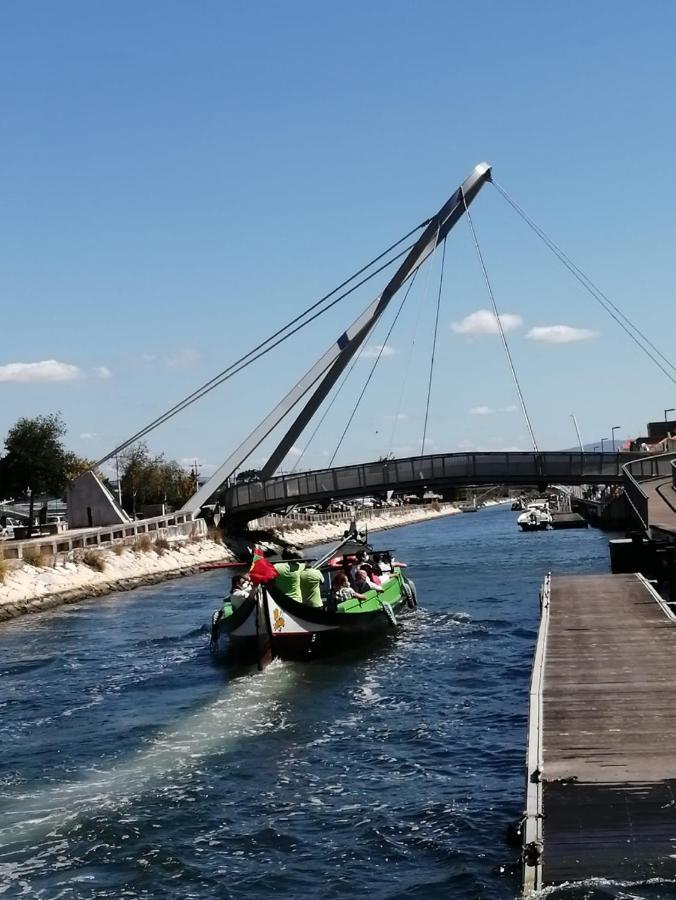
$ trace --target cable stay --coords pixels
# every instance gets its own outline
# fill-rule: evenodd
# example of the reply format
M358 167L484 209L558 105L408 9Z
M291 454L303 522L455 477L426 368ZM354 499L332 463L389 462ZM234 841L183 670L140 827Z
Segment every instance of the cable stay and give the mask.
M275 332L232 363L226 368L134 434L95 463L95 468L100 466L138 441L219 386L242 371L318 318L379 274L411 250L415 242L413 242L322 308L318 309L323 304L385 257L416 232L428 225L429 219L414 228L328 293L315 302Z
M299 465L316 436L346 384L361 356L358 354L353 358L351 363L318 422L304 446L291 471L292 473L298 470ZM378 323L370 335L373 337L377 328L380 323ZM411 286L417 274L417 271L413 276Z
M424 455L430 405L431 394L437 341L439 318L444 276L446 248L446 240L443 243L441 266L437 299L435 320L428 383L425 414L423 432L421 444L421 455Z
M382 356L384 350L406 302L415 281L419 268L413 275L406 290L382 344L380 346L376 357L346 424L341 436L337 444L329 463L329 468L333 466L334 461L347 434L350 427ZM355 362L359 358L355 356Z
M609 297L598 288L594 283L543 230L507 192L504 188L492 179L493 185L513 209L544 243L584 288L661 371L676 385L676 379L662 362L676 373L676 367Z
M512 357L506 337L482 253L469 209L466 204L465 210L484 277L488 293L510 369L534 451L539 452L533 429Z
M412 277L415 272L433 252L437 244L447 236L490 177L490 165L481 162L428 222L382 291L338 338L332 342L326 351L230 455L211 477L187 502L181 511L193 513L220 494L233 475L265 439L302 400L304 404L259 472L262 480L272 476L338 381L396 294Z

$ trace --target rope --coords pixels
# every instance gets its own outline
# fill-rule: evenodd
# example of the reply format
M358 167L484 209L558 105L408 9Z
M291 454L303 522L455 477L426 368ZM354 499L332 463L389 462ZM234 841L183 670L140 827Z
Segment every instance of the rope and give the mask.
M426 407L421 448L421 455L424 455L431 395L437 338L441 299L445 266L446 241L444 238L443 245L441 267L436 312L432 351L431 355Z
M496 319L503 346L509 365L533 447L535 453L539 452L530 419L511 354L502 324L493 292L470 212L463 193L463 202L484 276L488 292Z
M640 341L636 336L637 335L676 373L676 367L650 340L592 281L565 253L528 215L509 195L499 184L493 181L495 187L508 203L554 254L584 288L614 320L634 342L671 381L676 384L676 379Z
M422 223L365 266L335 289L323 297L211 379L115 448L94 464L98 467L130 446L185 409L271 351L347 297L411 250L415 242L408 245L400 252L307 319L285 334L284 333L351 281L426 224Z
M365 383L352 411L350 416L329 463L329 468L331 468L338 452L350 427L356 413L386 346L389 338L400 315L415 281L418 270L417 268L414 272L388 331L375 359Z

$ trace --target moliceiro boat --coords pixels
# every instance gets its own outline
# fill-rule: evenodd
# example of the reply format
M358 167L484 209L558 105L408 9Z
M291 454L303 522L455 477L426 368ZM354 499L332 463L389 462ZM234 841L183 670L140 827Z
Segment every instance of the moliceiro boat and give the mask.
M382 576L382 591L367 590L361 599L355 597L332 603L331 588L334 578L355 565L356 553L361 555L374 553L367 543L351 535L330 553L311 566L324 574L324 587L328 592L322 599L322 606L310 606L288 596L271 580L256 586L248 598L235 609L226 601L221 614L215 614L212 623L211 651L219 658L245 662L257 662L261 668L276 657L287 659L304 659L327 655L365 645L396 629L402 615L414 609L417 604L415 586L404 572L404 566L395 562L390 573Z

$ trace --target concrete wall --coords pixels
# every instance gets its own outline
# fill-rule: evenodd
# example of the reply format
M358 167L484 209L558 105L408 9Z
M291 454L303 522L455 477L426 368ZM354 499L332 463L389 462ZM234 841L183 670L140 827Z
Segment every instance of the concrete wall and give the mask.
M125 524L131 520L93 471L87 471L73 481L68 490L67 504L68 508L68 522L70 528L87 528Z

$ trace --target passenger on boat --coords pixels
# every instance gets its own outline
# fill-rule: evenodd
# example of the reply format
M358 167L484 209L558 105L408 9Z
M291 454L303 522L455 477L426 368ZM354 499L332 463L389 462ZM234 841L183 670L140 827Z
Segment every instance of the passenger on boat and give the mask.
M247 574L235 575L232 579L230 596L225 600L231 604L233 611L239 608L250 596L253 589L253 584Z
M286 548L282 554L283 562L275 564L274 567L278 574L274 582L275 587L291 599L298 601L299 603L303 602L301 587L301 574L305 567L304 559L301 552L293 548Z
M329 609L335 610L338 604L353 598L365 601L366 597L362 594L357 592L350 586L347 575L341 572L334 576L331 587L328 604L327 605Z
M370 590L373 590L379 593L382 593L384 589L371 580L363 567L357 570L355 581L355 589L361 593L365 593Z
M389 557L389 554L385 554L375 553L373 559L374 570L380 575L386 574L392 571L392 567L385 557Z
M310 567L306 567L300 573L300 587L303 604L313 607L322 608L321 586L324 582L324 577L320 570Z
M366 573L370 581L371 581L377 586L381 586L382 582L381 576L376 571L371 563L366 562L361 566Z

